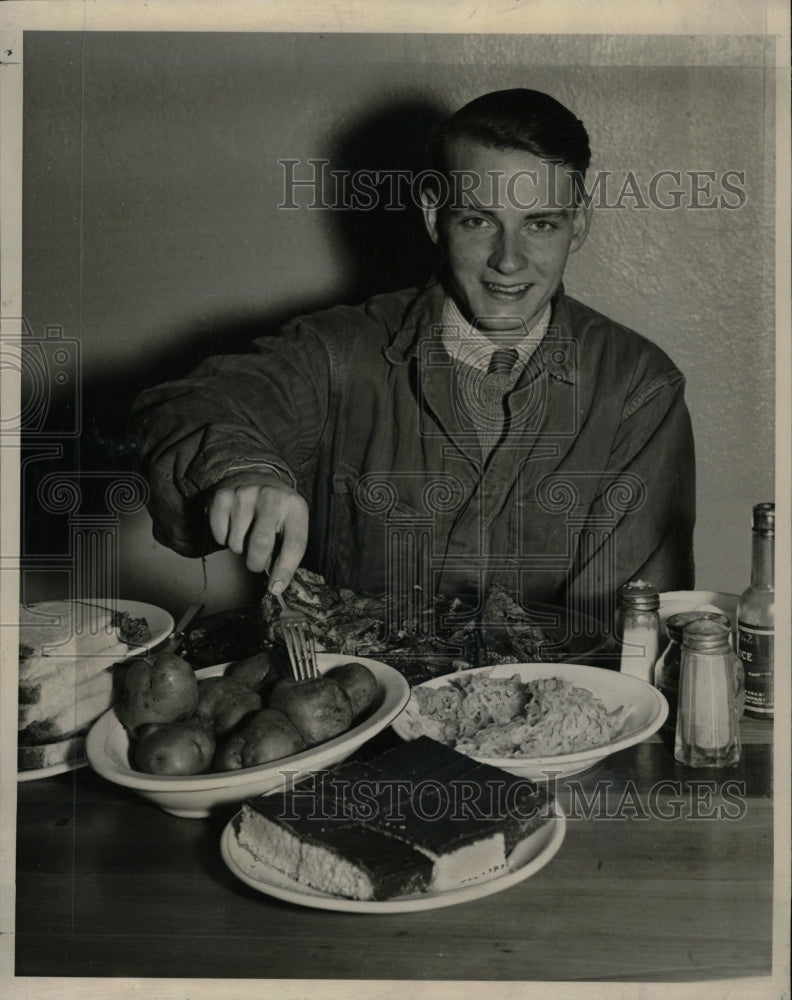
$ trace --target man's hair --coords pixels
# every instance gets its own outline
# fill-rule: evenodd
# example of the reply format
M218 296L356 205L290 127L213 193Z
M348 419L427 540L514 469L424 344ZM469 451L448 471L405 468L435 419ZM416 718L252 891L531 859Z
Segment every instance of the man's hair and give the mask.
M562 162L584 177L591 158L588 135L582 122L563 105L552 97L541 92L522 88L487 93L468 103L435 128L429 143L430 168L448 176L449 147L456 142L465 141L497 149L523 149L542 160Z

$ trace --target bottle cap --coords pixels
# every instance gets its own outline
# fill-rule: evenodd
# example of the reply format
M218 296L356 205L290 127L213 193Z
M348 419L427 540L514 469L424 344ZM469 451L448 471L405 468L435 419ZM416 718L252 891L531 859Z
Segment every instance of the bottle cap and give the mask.
M753 532L770 536L774 536L775 532L775 507L774 503L759 503L753 507Z
M646 581L636 580L622 585L617 592L617 606L623 610L652 611L658 610L660 602L658 589L652 584Z
M729 628L722 623L708 619L701 618L689 624L684 628L682 637L683 649L699 651L707 651L718 652L729 649Z
M693 622L704 619L720 623L730 630L731 626L730 619L724 613L693 610L675 613L667 618L666 627L669 638L677 643L681 642L684 629Z

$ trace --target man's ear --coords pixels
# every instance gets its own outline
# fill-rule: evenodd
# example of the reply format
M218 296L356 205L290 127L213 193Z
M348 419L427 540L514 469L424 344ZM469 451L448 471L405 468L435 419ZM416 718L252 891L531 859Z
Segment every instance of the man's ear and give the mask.
M585 241L589 231L592 219L592 208L590 202L576 208L573 220L573 234L569 251L571 253L579 249Z
M439 212L437 198L434 191L425 187L421 192L421 199L423 216L426 229L430 238L435 245L440 245L441 238Z

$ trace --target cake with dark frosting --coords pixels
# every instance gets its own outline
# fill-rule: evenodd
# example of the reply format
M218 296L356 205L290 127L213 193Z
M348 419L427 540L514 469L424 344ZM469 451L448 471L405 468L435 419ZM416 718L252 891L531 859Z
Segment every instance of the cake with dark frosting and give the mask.
M254 857L304 885L326 893L356 899L380 900L424 891L443 892L481 881L508 870L508 857L515 845L551 818L549 793L533 782L477 762L429 738L424 736L364 762L345 763L310 777L292 789L247 800L237 820L237 842Z

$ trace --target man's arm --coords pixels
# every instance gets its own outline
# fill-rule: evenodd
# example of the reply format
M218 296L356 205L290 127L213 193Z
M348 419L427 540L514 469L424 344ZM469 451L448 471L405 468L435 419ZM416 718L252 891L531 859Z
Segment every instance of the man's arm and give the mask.
M135 403L131 426L151 489L149 506L157 540L186 556L202 555L222 545L246 555L246 565L254 572L270 569L270 590L286 587L304 552L308 529L307 501L296 491L296 472L309 470L326 418L330 378L328 358L317 335L296 325L277 337L259 341L259 354L209 359L188 378L145 391ZM279 538L280 546L274 563L270 565Z

